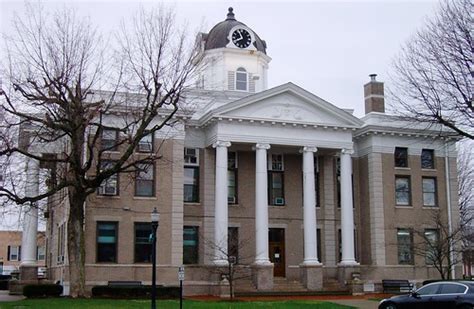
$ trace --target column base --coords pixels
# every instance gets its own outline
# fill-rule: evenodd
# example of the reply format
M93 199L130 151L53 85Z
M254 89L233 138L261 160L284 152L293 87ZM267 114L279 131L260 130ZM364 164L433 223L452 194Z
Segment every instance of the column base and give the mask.
M273 270L274 266L273 263L255 263L251 265L252 269L252 280L258 291L259 290L273 290Z
M214 266L220 267L224 267L228 266L228 261L226 260L213 260L212 262Z
M301 280L306 289L313 291L318 291L323 289L323 269L321 263L314 263L312 264L305 262L300 265L300 272Z
M359 263L354 260L342 260L338 265L339 266L344 266L342 267L350 266L348 267L355 266L360 266L360 263Z
M36 265L20 265L20 278L19 276L20 281L37 281L38 279L38 266Z
M219 297L225 299L227 299L232 298L233 294L232 296L231 293L230 288L229 281L225 278L219 282Z
M343 284L345 285L347 284L355 278L360 278L360 266L358 263L350 265L351 264L345 264L341 263L339 264L338 265L338 281Z

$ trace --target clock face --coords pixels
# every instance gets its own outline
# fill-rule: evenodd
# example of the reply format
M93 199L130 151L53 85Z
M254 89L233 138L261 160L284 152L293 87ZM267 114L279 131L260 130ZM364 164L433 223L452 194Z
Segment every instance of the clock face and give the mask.
M232 34L232 41L237 47L241 48L245 48L251 45L251 36L249 32L247 30L243 29L236 29Z

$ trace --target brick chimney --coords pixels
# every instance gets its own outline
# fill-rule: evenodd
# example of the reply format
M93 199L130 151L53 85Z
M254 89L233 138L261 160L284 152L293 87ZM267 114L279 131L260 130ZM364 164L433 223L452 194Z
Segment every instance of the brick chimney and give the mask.
M371 112L378 112L383 113L385 112L384 91L384 83L376 80L377 74L369 74L371 81L364 85L365 111L366 115Z

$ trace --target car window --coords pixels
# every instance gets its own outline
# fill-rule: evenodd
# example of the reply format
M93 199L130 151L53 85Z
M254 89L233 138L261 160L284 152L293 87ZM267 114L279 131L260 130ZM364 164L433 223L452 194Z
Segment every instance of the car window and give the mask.
M437 291L439 287L439 284L429 284L431 285L424 286L417 290L417 293L420 295L431 295L436 294Z
M455 284L453 283L451 284L442 284L438 294L461 294L465 292L466 288L465 286L459 284Z

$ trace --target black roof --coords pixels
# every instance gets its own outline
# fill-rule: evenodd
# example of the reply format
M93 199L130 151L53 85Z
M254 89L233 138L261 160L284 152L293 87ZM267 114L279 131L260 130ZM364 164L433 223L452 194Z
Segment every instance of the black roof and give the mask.
M247 27L244 23L237 21L233 12L233 8L231 6L228 11L227 18L223 21L217 24L210 30L208 34L204 35L203 38L205 41L205 50L215 49L219 48L226 47L229 42L228 39L229 32L234 26L241 25ZM264 40L260 39L260 38L254 31L255 39L254 45L257 50L262 52L266 54L266 44Z

